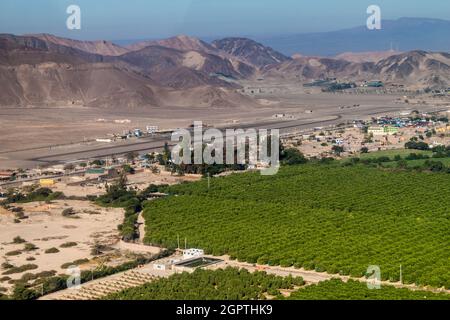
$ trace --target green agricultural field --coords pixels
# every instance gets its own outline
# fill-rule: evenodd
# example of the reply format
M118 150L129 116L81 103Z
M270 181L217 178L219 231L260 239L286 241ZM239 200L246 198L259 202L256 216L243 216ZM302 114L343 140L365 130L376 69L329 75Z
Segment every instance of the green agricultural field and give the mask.
M442 162L446 167L450 166L450 158L433 158L431 159L425 159L411 160L407 160L407 167L409 168L413 168L416 166L423 166L424 164L427 160L431 161L435 161ZM392 161L390 162L386 162L381 165L384 167L395 168L397 167L397 163L396 161Z
M407 156L412 153L427 155L431 156L433 154L432 151L417 150L407 149L394 149L392 150L385 150L366 153L364 153L359 156L361 159L374 158L384 157L388 157L392 159L397 155L399 155L403 157Z
M105 299L114 300L246 300L265 299L268 295L275 296L280 295L280 289L293 289L297 286L303 286L303 278L282 277L259 272L251 273L244 269L227 268L223 270L210 271L201 269L197 269L193 274L187 273L176 274L167 279L163 278L146 284L139 287L129 289L115 294L110 295Z
M414 291L404 288L397 288L390 286L383 286L379 289L368 289L367 285L358 281L350 280L346 283L338 279L332 279L332 280L321 282L317 285L313 285L301 288L290 295L289 299L294 300L450 300L450 295L443 293L433 293L425 291Z
M390 286L383 286L379 289L368 289L366 284L351 280L345 283L337 279L322 282L316 285L304 286L303 278L281 277L267 274L263 272L251 273L244 269L227 268L223 270L208 270L198 269L193 273L176 274L168 278L164 278L133 288L107 296L105 300L239 300L272 299L286 299L282 294L291 294L287 299L296 300L317 300L321 299L344 300L450 300L450 295L444 293L438 294L425 291L414 291L407 289L400 289Z
M389 171L363 166L344 167L332 165L305 165L299 166L283 167L276 176L262 176L257 173L236 174L228 177L211 179L209 190L207 180L174 186L169 189L172 196L147 203L145 208L146 230L146 242L176 248L178 235L181 239L187 238L188 246L203 248L208 253L215 255L229 254L232 258L253 263L288 266L357 277L364 276L369 265L380 265L382 280L398 281L400 277L400 265L402 265L404 283L450 288L450 262L449 258L450 238L450 180L448 174L438 174L402 171Z

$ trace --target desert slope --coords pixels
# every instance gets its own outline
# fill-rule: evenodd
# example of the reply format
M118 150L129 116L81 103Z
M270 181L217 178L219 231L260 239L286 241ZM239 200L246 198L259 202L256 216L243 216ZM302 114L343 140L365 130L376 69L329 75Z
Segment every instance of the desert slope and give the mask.
M214 41L212 44L216 49L223 51L250 64L259 68L277 64L290 60L291 59L280 53L253 40L245 38L225 38L223 39Z
M73 48L84 51L90 53L106 56L116 56L124 54L130 51L125 48L119 46L111 42L102 40L100 41L81 41L64 38L48 34L35 34L31 36L47 42L65 46Z

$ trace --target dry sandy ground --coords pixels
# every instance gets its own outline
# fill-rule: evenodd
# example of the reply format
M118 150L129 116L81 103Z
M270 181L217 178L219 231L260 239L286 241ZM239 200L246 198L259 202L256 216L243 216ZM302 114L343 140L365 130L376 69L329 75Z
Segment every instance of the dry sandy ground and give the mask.
M20 223L13 223L14 218L12 214L4 210L0 211L0 251L1 263L7 262L15 266L21 266L27 264L35 264L39 268L25 272L37 273L43 271L55 270L59 273L65 273L61 265L78 259L91 258L90 250L94 243L109 245L117 243L119 239L117 225L121 223L123 218L123 209L101 208L87 201L67 201L56 201L51 204L39 203L31 203L19 205L25 209L25 213L29 218L24 220ZM18 236L38 247L38 249L28 252L23 251L20 255L6 256L7 252L24 249L24 244L12 244L13 239ZM65 209L73 206L77 214L75 218L62 217L61 212ZM77 242L76 246L68 248L61 248L62 243ZM58 248L59 253L44 253L48 248ZM8 275L13 279L19 279L23 273ZM5 287L9 286L7 282L2 282L0 286ZM27 257L34 257L34 261L26 261ZM1 273L5 272L2 268Z
M187 174L183 176L171 175L171 173L167 171L163 171L161 166L161 170L160 173L153 173L148 170L143 171L145 172L139 172L133 175L128 175L127 178L129 186L137 188L139 190L143 190L147 188L150 184L161 185L166 184L171 185L180 183L185 182L191 182L200 180L202 176L201 175Z
M37 165L35 160L37 151L32 149L39 147L47 147L50 154L55 151L55 146L79 143L85 141L136 128L144 129L148 125L156 125L163 129L173 129L190 126L194 121L202 121L207 124L218 126L233 126L237 123L259 123L274 120L274 114L281 113L292 115L297 119L314 121L326 117L340 115L343 121L364 118L385 113L416 109L424 111L431 111L450 103L448 98L439 100L420 97L409 101L417 101L417 104L407 104L401 101L402 95L379 95L373 94L363 95L331 94L307 91L299 84L292 84L257 82L259 83L243 83L244 86L264 87L263 93L251 96L260 101L260 105L214 108L190 106L184 107L105 109L68 106L57 108L0 108L0 168L33 167ZM339 107L358 105L357 109L343 110ZM115 123L115 120L126 120L130 123ZM427 100L426 104L421 100Z
M65 196L69 197L73 196L78 197L86 197L87 195L98 196L102 195L106 192L104 184L90 184L83 186L77 185L73 186L69 186L65 184L61 183L56 183L51 189L55 192L62 192Z

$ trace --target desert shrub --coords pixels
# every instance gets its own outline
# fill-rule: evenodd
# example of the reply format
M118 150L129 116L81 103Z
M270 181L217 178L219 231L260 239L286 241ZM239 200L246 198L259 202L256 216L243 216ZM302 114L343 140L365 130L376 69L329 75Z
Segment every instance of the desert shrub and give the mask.
M54 270L49 270L51 271L43 271L36 274L35 273L36 278L47 278L55 276L58 273Z
M89 259L79 259L72 262L69 262L62 265L61 266L62 269L66 269L73 265L77 265L76 266L89 262Z
M67 248L76 246L79 244L76 242L67 242L62 244L61 243L60 248Z
M47 249L45 251L46 254L51 254L60 252L59 249L58 249L54 247Z
M106 248L103 245L96 243L92 246L91 251L91 255L96 256L100 255L104 252L102 251Z
M38 247L31 243L26 243L24 247L24 250L27 251L33 251L38 249Z
M15 266L9 263L5 262L3 263L2 263L1 267L4 269L9 269L14 267Z
M20 279L23 282L27 282L33 280L34 280L38 277L35 274L31 273L24 273Z
M14 244L21 244L26 242L24 239L19 236L18 236L14 238L13 241Z
M67 208L62 211L62 216L67 217L69 217L75 215L75 213L76 213L72 207L68 208Z
M34 264L27 264L19 267L15 267L11 268L4 272L3 271L3 275L8 275L17 273L21 273L29 270L33 270L38 268L38 266Z
M16 256L22 254L22 251L20 250L16 250L8 252L4 255L9 256Z

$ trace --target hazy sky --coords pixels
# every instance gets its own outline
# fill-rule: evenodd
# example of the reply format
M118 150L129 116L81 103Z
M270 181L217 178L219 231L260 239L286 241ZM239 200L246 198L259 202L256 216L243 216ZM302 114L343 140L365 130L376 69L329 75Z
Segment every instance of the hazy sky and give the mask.
M31 0L0 0L0 33L22 34L27 33L49 33L81 39L107 39L111 40L128 39L159 38L181 34L197 36L220 36L253 35L257 36L335 30L355 26L364 25L367 18L366 10L369 5L376 4L382 8L382 19L395 19L401 17L424 17L450 20L450 1L446 0L237 0ZM82 30L69 31L66 27L66 8L72 4L80 5L82 16Z

